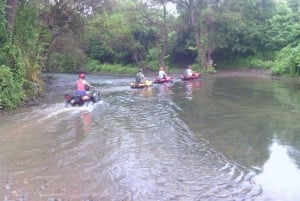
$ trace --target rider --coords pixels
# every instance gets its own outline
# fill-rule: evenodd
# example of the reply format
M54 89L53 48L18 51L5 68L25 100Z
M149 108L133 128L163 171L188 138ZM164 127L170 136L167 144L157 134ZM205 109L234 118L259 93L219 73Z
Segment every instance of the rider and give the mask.
M138 83L144 83L146 79L143 73L143 71L144 70L140 69L139 70L136 74L136 83L140 84Z
M192 76L193 74L193 70L192 70L190 65L188 65L185 70L184 74L186 75L184 76Z
M89 94L88 93L86 90L87 87L92 88L92 87L85 79L85 75L84 73L80 73L79 76L79 78L76 83L77 88L76 91L76 95L84 96Z
M163 67L160 67L160 69L158 73L158 78L161 79L165 79L167 76L166 72L165 72Z

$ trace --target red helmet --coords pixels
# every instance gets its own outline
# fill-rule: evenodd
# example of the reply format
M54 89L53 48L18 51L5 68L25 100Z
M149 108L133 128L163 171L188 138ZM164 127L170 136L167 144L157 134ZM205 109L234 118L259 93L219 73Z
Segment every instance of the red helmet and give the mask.
M84 73L80 73L79 76L79 78L85 78L85 74Z

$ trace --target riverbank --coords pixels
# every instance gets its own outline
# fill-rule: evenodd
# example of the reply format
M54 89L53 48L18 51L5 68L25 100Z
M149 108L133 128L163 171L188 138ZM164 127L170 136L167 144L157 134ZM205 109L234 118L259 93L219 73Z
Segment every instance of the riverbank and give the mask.
M217 70L217 73L214 75L221 77L231 77L235 76L244 77L268 77L272 76L271 71L272 70L266 69L250 68L246 68L244 69L227 69Z

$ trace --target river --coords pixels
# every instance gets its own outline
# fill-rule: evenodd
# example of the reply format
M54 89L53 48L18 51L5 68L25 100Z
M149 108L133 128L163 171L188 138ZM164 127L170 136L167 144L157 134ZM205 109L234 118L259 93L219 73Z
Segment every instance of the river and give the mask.
M77 108L64 108L64 93L73 93L76 75L64 74L52 74L55 79L48 89L47 95L39 104L10 111L1 111L0 121L0 200L57 201L71 200L79 201L220 201L245 200L262 201L300 201L300 83L296 80L291 80L268 77L225 77L213 75L204 76L202 80L186 82L175 78L173 83L165 84L157 84L145 89L130 89L129 84L134 78L114 76L88 75L87 79L101 94L103 100L93 106Z

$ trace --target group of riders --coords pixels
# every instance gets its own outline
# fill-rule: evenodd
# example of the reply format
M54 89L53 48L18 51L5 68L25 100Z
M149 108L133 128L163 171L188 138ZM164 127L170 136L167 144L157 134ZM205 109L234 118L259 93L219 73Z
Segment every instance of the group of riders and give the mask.
M86 90L93 87L92 85L85 80L85 75L84 73L80 73L79 76L79 78L76 83L76 95L79 95L88 99L89 94L90 93ZM147 79L144 74L143 71L143 69L139 69L135 76L136 82L137 83L144 83ZM165 73L164 67L160 67L158 73L158 79L165 79L167 76L166 71ZM185 76L191 76L194 72L191 67L192 66L188 65L185 70L184 73Z
M146 80L147 79L143 73L143 69L138 69L140 70L136 73L135 80L136 78L136 83L144 83ZM166 73L164 69L164 67L160 67L158 73L158 79L166 79L168 75ZM192 76L194 72L189 64L184 71L184 76Z
M143 73L143 69L139 69L139 71L137 72L135 77L136 81L137 84L142 83L144 83L146 80L147 79ZM167 75L163 67L160 67L158 73L158 79L163 79L167 77Z

